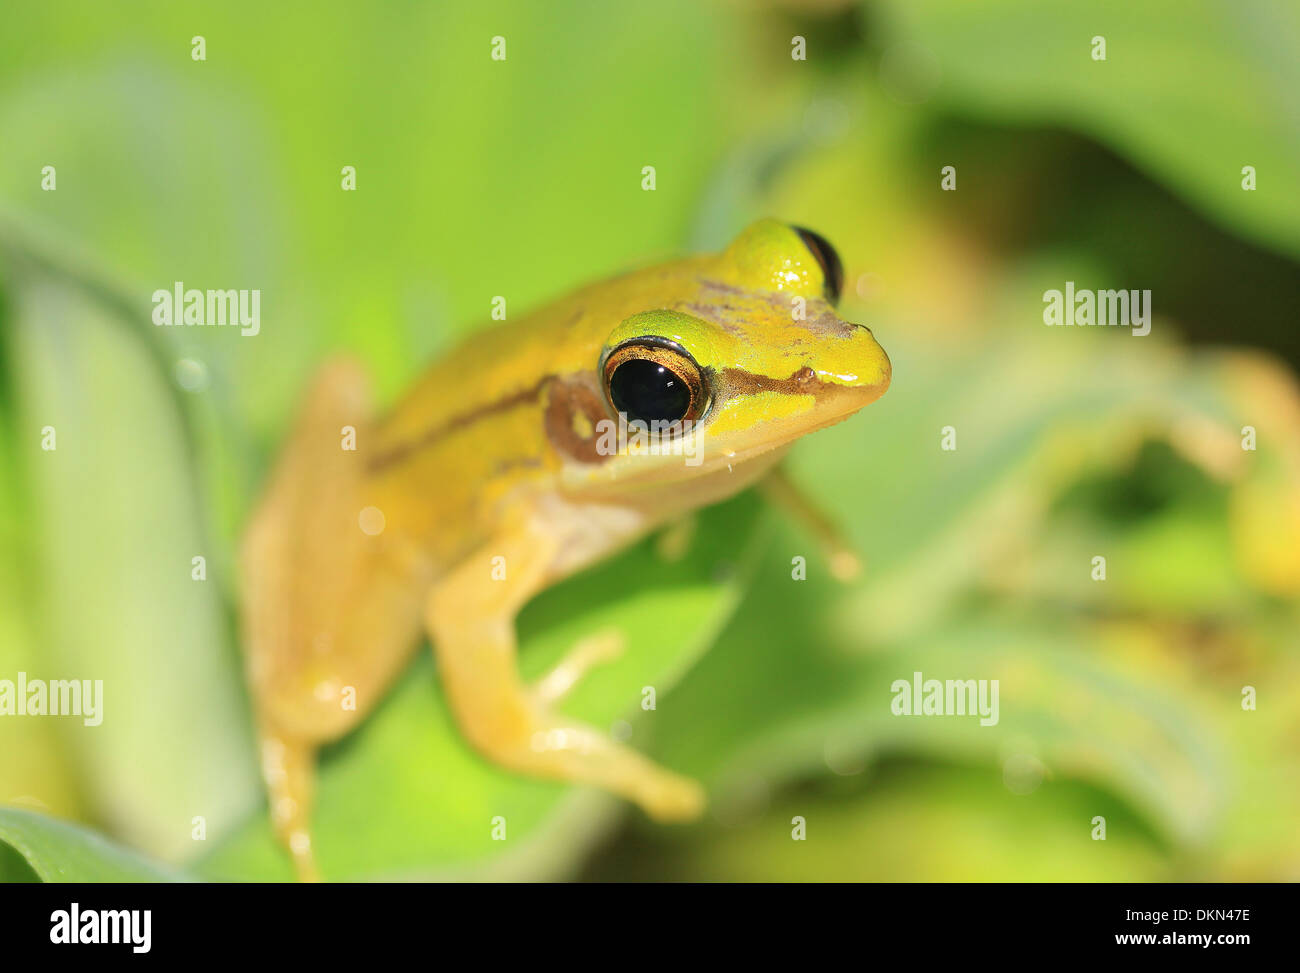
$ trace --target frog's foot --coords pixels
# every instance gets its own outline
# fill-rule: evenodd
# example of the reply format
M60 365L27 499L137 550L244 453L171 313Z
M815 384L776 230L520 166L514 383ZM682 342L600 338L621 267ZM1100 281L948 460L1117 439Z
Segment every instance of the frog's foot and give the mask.
M480 629L474 642L459 644L450 640L444 631L437 643L443 685L460 728L473 747L494 763L519 773L601 787L636 803L652 817L662 821L686 820L698 816L706 800L699 784L662 768L640 754L591 727L551 711L537 689L524 686L514 673L514 642L503 629L495 630L501 640L482 640L487 631ZM589 640L575 648L574 653L540 684L543 690L572 685L572 670L609 650L609 641ZM463 665L461 660L474 660L469 667Z
M591 728L558 715L542 717L529 742L529 753L523 758L521 770L598 784L635 802L651 817L663 822L690 820L699 816L705 805L705 792L697 782L669 771ZM505 760L518 759L518 755L506 754Z
M498 735L484 735L465 728L478 749L495 762L521 773L599 786L636 803L651 817L662 822L686 821L698 817L705 805L705 794L699 783L660 767L637 752L618 743L595 729L560 715L538 711L515 732Z
M688 822L699 818L705 808L707 800L704 788L695 780L661 770L665 778L655 782L652 789L638 802L648 815L662 823Z
M310 829L310 817L314 788L315 747L272 733L264 733L261 742L261 765L268 792L272 824L278 838L291 853L298 879L303 882L319 882L320 875L315 862Z
M563 699L590 670L596 666L613 661L621 655L626 646L626 641L621 632L611 629L588 636L576 643L558 664L531 686L531 693L535 701L544 708Z

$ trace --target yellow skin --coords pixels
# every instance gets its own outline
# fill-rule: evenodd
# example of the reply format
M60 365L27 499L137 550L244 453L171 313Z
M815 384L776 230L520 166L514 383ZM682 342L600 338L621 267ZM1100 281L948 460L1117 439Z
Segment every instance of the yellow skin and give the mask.
M609 641L584 641L552 672L531 686L521 681L516 664L515 615L538 592L694 509L729 497L767 474L795 439L845 418L883 394L891 378L888 358L866 328L839 320L828 297L829 276L813 245L787 224L766 220L751 225L721 254L679 260L588 286L516 323L479 333L431 368L387 416L373 419L364 379L357 367L339 362L322 370L246 535L241 558L245 641L273 822L304 880L316 877L309 827L316 749L350 731L380 699L427 631L435 649L443 689L465 738L487 758L516 772L599 786L633 801L659 821L689 819L703 808L702 788L557 711L556 705L585 669L613 649ZM616 348L644 346L663 348L689 371L694 364L707 405L692 431L699 464L632 445L617 453L598 446L598 423L614 418L604 361ZM355 449L344 448L347 427L355 428ZM788 483L775 492L791 500Z

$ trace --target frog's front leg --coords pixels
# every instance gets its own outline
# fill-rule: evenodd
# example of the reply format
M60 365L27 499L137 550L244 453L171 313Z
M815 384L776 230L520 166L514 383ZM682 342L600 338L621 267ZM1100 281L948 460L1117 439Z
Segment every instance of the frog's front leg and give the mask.
M783 466L776 466L758 482L758 488L768 502L780 508L814 535L829 559L831 574L836 580L847 583L859 577L862 572L862 563L857 552L837 524L820 509L790 477Z
M597 786L636 802L651 816L664 821L693 818L703 809L704 793L696 782L672 773L594 729L550 710L550 703L572 684L573 670L560 667L549 687L546 678L534 689L522 682L517 668L515 619L520 608L544 586L559 544L542 529L530 526L479 552L438 582L428 601L427 623L437 655L443 688L462 732L476 749L501 766L526 774ZM505 578L492 580L493 557L505 557ZM596 659L569 660L583 669Z

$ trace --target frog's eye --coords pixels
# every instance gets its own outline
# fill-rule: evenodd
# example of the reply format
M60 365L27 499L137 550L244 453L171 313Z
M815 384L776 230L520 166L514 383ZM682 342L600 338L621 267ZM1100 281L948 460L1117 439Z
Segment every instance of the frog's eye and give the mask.
M700 368L681 348L653 339L635 339L616 348L604 360L603 377L606 393L613 408L631 420L675 422L699 419L708 405L708 394Z
M822 269L825 283L825 295L830 304L838 304L841 295L843 282L843 267L839 256L835 249L826 239L816 232L802 227L794 226L793 228L799 235L807 248L817 261Z

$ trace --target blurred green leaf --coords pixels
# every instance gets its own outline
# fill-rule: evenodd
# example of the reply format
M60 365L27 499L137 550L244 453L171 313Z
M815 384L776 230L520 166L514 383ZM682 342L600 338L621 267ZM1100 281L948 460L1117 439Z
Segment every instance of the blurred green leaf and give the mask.
M201 532L201 502L169 380L139 340L124 336L116 310L85 291L72 274L46 271L11 246L4 249L5 271L15 279L7 290L5 343L14 398L10 430L30 501L22 530L35 597L23 607L41 647L22 660L31 679L75 679L103 682L101 724L91 726L72 716L50 728L78 771L78 789L95 808L95 816L127 843L164 859L192 853L192 818L203 817L209 829L220 830L256 800L256 777L238 659L232 650L213 565L207 581L192 580L193 558L212 554ZM30 781L19 793L50 807L58 804ZM55 449L43 450L44 428L53 428Z
M805 780L736 817L709 825L673 842L651 833L637 836L625 855L616 850L593 864L586 877L604 881L769 882L773 873L794 882L837 882L1162 881L1177 873L1170 855L1148 831L1140 818L1107 792L1068 781L1048 781L1028 795L1007 790L997 769L950 762L888 760L853 776ZM1092 840L1093 816L1107 818L1106 841ZM792 840L794 816L803 819L804 840Z
M881 77L911 100L932 97L938 105L989 121L1070 127L1104 143L1228 227L1295 256L1300 254L1300 95L1300 7L1288 0L1147 0L1141 3L1107 0L1078 5L1009 0L972 4L959 0L906 0L885 6L892 44L885 50ZM1258 189L1242 191L1242 167L1255 166ZM1106 60L1093 61L1093 37L1105 37Z
M1234 431L1241 423L1222 384L1213 380L1213 356L1193 358L1157 336L1135 339L1126 333L1066 334L1038 325L1023 332L944 347L920 346L885 326L877 328L893 358L896 380L888 394L859 419L808 439L794 454L792 467L843 524L870 566L870 577L844 600L841 618L865 639L880 640L935 620L970 589L1015 566L1047 522L1053 497L1077 478L1124 465L1148 436L1168 437L1189 426L1205 429L1207 445L1237 449ZM943 429L955 429L957 449L940 449ZM1078 567L1077 577L1087 579L1091 556ZM1220 555L1221 545L1204 553Z
M1203 843L1219 822L1228 785L1220 748L1209 732L1199 729L1208 714L1177 692L1146 686L1138 673L1101 653L1105 641L1099 633L1067 628L1042 618L964 616L940 631L929 630L887 650L831 650L812 610L795 611L779 626L767 619L771 640L762 644L743 614L679 691L686 712L712 698L712 718L705 727L665 722L657 753L717 784L721 804L745 805L753 796L771 793L789 779L846 767L864 769L883 753L985 762L1012 777L1025 776L1029 785L1045 776L1068 776L1104 788L1143 811L1155 830L1178 842ZM914 671L935 679L997 679L1000 685L998 724L982 727L977 717L916 718L893 715L891 686L898 678L911 682ZM777 597L774 573L751 594L760 603ZM720 682L740 687L721 699ZM743 683L735 671L746 665Z
M181 873L115 845L101 836L80 826L32 812L11 808L0 808L0 840L20 855L42 882L176 882L189 880ZM0 873L8 881L21 880L21 875L14 867Z

